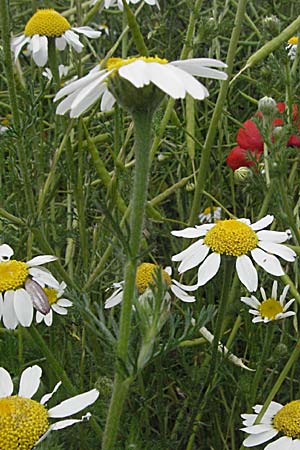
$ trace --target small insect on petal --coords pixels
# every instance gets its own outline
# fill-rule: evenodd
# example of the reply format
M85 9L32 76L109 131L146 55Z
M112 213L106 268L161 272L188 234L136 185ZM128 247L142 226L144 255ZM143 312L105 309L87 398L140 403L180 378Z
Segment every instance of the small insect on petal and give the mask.
M50 311L50 305L47 296L41 287L38 283L28 278L25 283L25 288L32 300L34 306L38 311L44 315L48 314Z

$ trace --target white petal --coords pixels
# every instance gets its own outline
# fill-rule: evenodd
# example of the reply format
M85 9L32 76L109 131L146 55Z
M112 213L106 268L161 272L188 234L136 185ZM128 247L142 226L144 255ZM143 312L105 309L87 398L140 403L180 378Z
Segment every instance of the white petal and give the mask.
M36 34L32 36L31 42L32 46L32 55L33 59L35 62L39 67L43 67L47 63L48 57L48 40L46 36L41 36Z
M25 44L29 43L31 39L30 38L23 35L13 40L12 39L11 47L14 53L15 58L15 62L16 61L21 51Z
M31 267L28 272L33 278L36 281L40 284L44 284L57 290L58 290L59 286L59 283L49 270L43 267Z
M48 327L52 325L53 321L53 312L51 308L49 312L49 313L44 316L44 322Z
M241 301L247 305L254 308L258 308L261 304L254 296L251 296L251 298L247 297L241 297Z
M296 450L297 447L293 447L293 442L292 438L284 436L269 444L265 447L265 450Z
M192 285L185 285L180 283L174 279L172 279L172 283L173 283L180 288L184 290L189 292L194 291L199 288L198 284Z
M249 434L259 434L266 431L272 430L273 428L271 424L264 424L261 423L244 428L241 429L241 431L243 431Z
M103 96L102 96L100 108L102 112L110 111L114 105L116 101L114 96L112 95L108 89L107 88L104 92Z
M283 311L286 312L293 303L294 303L295 299L292 299L288 301L284 307Z
M263 231L258 231L256 234L257 236L260 241L269 241L277 243L281 243L286 241L288 238L288 236L286 232L281 232L269 230L261 230Z
M282 294L280 296L280 301L281 305L283 305L287 294L290 286L288 285L286 285L283 290Z
M40 379L42 374L42 370L39 366L35 365L34 366L26 368L22 373L20 381L19 390L18 395L21 397L28 398L32 398L32 397L37 391L39 387L40 383Z
M269 273L275 276L280 276L284 275L284 272L282 268L278 259L274 255L270 255L262 250L258 248L255 248L255 249L251 251L251 254L256 263Z
M48 410L49 417L56 418L61 418L69 416L78 412L90 405L94 403L97 399L99 395L99 391L96 389L92 389L92 390L78 395L62 402L58 405Z
M72 31L69 29L68 31L67 29L63 35L66 40L70 46L72 46L77 53L80 53L82 50L84 46L80 41L78 36Z
M203 229L191 227L189 227L182 230L177 230L171 231L171 234L177 237L192 238L196 238L204 235L207 233L207 229L204 231Z
M117 71L121 77L126 79L136 87L140 88L150 83L150 80L148 70L148 64L140 59L129 64L123 66Z
M106 84L104 82L108 75L108 73L105 73L100 77L99 72L97 77L88 83L81 89L76 98L72 104L71 111L75 111L80 108L82 108L82 105L86 105L85 108L86 110L91 104L95 103L107 88Z
M206 257L210 249L207 245L201 245L200 247L199 245L197 252L190 253L181 263L178 268L179 273L183 273L192 268L199 265Z
M74 304L69 300L64 298L60 298L57 302L57 306L58 305L62 307L70 307Z
M251 225L250 225L253 230L256 231L260 230L265 228L273 222L274 218L274 216L272 215L268 215L263 218L259 220Z
M41 404L43 405L47 403L57 391L61 385L62 383L60 380L55 386L52 392L48 394L46 394L41 398L40 403Z
M31 324L33 319L33 304L30 296L26 291L25 289L19 289L15 292L14 299L14 307L15 313L19 323L23 326L28 328Z
M75 81L71 82L67 85L58 91L54 99L54 101L56 101L67 95L76 91L79 90L87 85L92 81L97 78L103 76L101 75L107 71L100 71L99 66L96 66L93 70L93 72L91 71L85 76Z
M36 313L36 321L38 324L42 322L43 321L45 316L38 311Z
M0 246L0 261L5 261L9 260L14 253L13 249L8 245L7 244L3 244L1 245Z
M198 286L202 286L204 285L211 279L215 276L218 271L220 266L221 258L220 254L215 253L211 253L205 260L201 265L199 268L198 273Z
M71 109L72 104L78 95L78 91L76 91L71 94L70 94L57 106L56 113L58 115L63 115Z
M121 290L116 292L111 295L105 302L104 309L107 309L115 306L122 302L123 296L123 289Z
M52 304L52 307L53 311L60 315L67 315L68 313L67 309L64 308L59 306L56 304Z
M81 27L72 27L72 30L77 31L75 32L83 34L86 36L90 38L97 38L101 36L101 31L96 31L91 28L92 27L87 26L83 26Z
M279 313L278 316L281 316L278 318L283 319L289 317L291 317L295 315L296 313L292 311L286 311L288 312ZM276 317L277 320L277 315Z
M244 447L247 447L245 448L256 446L265 442L266 442L271 439L278 434L278 431L274 429L274 430L267 431L259 434L257 435L251 435L246 438L243 442Z
M248 291L252 292L257 290L258 284L258 275L256 270L250 258L246 255L242 255L242 256L237 257L236 264L236 268L238 276L241 282L244 284Z
M210 95L206 87L190 74L178 68L173 67L173 70L177 72L177 76L180 76L180 79L183 84L185 89L187 93L193 97L195 99L202 100ZM169 68L171 67L173 66L169 66Z
M192 244L184 250L181 252L177 254L172 256L172 261L181 261L186 258L188 258L192 255L198 253L196 252L201 251L201 249L203 246L203 239L200 239Z
M172 61L171 64L177 66L186 71L194 75L197 75L197 71L202 69L202 67L208 67L227 68L227 64L219 60L210 58L191 58L193 59L189 59Z
M170 277L172 274L172 267L171 266L167 266L163 269Z
M281 257L287 261L293 262L295 260L296 254L292 249L284 245L271 242L264 242L260 241L259 243L258 241L258 246L264 250L265 250L273 254L277 255Z
M265 291L263 287L260 287L260 290L263 300L267 300L267 297Z
M241 414L242 419L244 419L243 421L243 425L248 426L249 426L253 425L257 417L257 414L251 414L243 413L245 414Z
M61 37L56 37L55 40L56 48L61 51L63 51L65 49L67 42L63 36L59 36Z
M14 306L14 298L15 292L11 290L5 292L4 296L3 309L3 323L6 328L11 329L15 329L18 323L18 320L15 313Z
M176 285L172 284L171 286L171 290L175 296L184 302L188 302L188 303L197 301L196 300L194 296L192 296L188 295L188 294L178 287Z
M273 299L277 299L277 292L278 282L275 280L273 283L271 296Z
M253 324L254 323L264 322L264 321L261 316L256 316L258 317L254 317L252 320Z
M10 374L2 367L0 367L0 398L8 397L11 396L11 395L13 391L13 383Z
M58 257L51 255L41 255L36 257L35 257L28 261L26 263L28 267L34 267L38 266L51 262L58 260Z
M147 70L150 81L157 86L161 90L175 99L184 98L186 94L186 90L182 79L179 74L174 71L172 67L165 64L161 64L153 62L147 64Z
M1 293L0 294L0 320L1 320L3 312L3 297Z

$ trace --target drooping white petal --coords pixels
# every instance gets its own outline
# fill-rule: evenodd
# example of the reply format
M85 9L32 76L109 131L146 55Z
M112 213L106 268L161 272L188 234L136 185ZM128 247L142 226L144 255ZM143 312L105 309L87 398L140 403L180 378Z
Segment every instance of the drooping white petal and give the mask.
M197 301L196 300L194 296L191 296L187 294L187 293L180 288L174 284L172 284L170 288L171 288L171 290L175 296L184 302L188 302L188 303Z
M251 225L250 225L253 230L256 231L261 230L265 228L273 222L274 218L274 216L272 215L266 215L266 216L256 222L255 222Z
M300 445L299 447L294 447L293 445L293 439L290 437L284 436L269 444L265 447L265 450L295 450L300 449ZM298 442L296 441L298 440L294 441L294 442Z
M67 85L58 91L55 97L54 96L54 101L56 101L69 94L81 89L100 76L101 77L103 73L107 72L105 71L100 71L99 66L96 66L94 72L90 71L87 75L75 81L71 82Z
M256 270L250 258L246 255L242 255L242 256L237 257L236 264L236 268L238 276L240 280L245 286L248 290L250 292L256 291L258 286L258 275Z
M194 75L198 75L197 70L201 70L201 68L206 67L210 67L227 68L227 64L219 60L210 58L191 58L193 59L178 60L174 61L170 64L180 67L181 69L186 71Z
M0 398L8 397L12 394L13 390L13 383L10 374L2 367L0 367Z
M69 29L65 31L65 32L63 35L66 40L71 47L73 47L76 52L79 53L81 52L84 46L80 41L78 36L72 31Z
M47 403L57 391L61 385L62 383L60 380L55 386L52 392L47 394L46 394L41 398L40 403L41 404L43 405Z
M277 243L281 243L286 241L288 238L288 236L286 232L281 232L269 230L261 230L256 233L257 236L260 241L269 241Z
M14 308L14 297L15 293L13 290L9 290L4 293L3 312L3 323L6 328L11 329L15 329L18 323L18 321Z
M277 430L274 429L269 431L263 432L259 434L254 434L247 437L243 442L244 447L248 448L256 446L268 441L278 434Z
M148 64L144 61L138 60L133 62L126 65L120 67L118 71L119 75L123 78L127 80L131 83L137 88L140 88L150 83L150 80L148 70Z
M81 102L79 103L74 107L74 102L77 102L78 97L76 98L71 107L70 112L70 117L72 118L76 118L78 117L97 101L102 95L106 88L105 85L102 84L98 82L97 84L91 92L84 98L83 98Z
M6 261L10 260L11 257L14 253L13 249L8 245L7 244L4 244L0 245L0 262Z
M55 44L57 49L61 51L63 51L65 48L67 44L67 42L65 38L63 37L65 36L59 36L61 37L56 37L55 40Z
M171 231L171 234L177 237L190 238L195 238L200 237L206 234L207 230L199 229L201 227L197 228L192 227L188 227L182 230L175 230Z
M42 374L42 370L39 366L35 365L34 366L26 368L22 373L20 380L19 389L18 395L21 397L28 398L32 398L32 397L37 391L39 387L40 383L40 379Z
M179 68L175 68L174 66L169 65L168 68L173 70L175 75L177 75L180 79L184 86L186 92L190 95L195 99L202 100L210 95L209 94L209 93L205 86L201 83L189 73L184 71Z
M112 95L108 89L106 89L103 94L101 101L100 109L104 112L109 111L111 110L114 105L116 101L115 97Z
M192 268L199 265L206 257L210 249L207 245L200 245L197 252L190 253L189 255L184 258L178 268L179 273L183 273Z
M25 327L29 327L31 325L33 317L33 304L30 296L26 291L25 289L21 288L16 291L15 290L14 301L14 307L15 313L19 323L23 326Z
M161 64L155 62L151 63L146 63L149 80L165 93L176 99L180 98L184 98L186 94L186 90L183 81L179 75L181 74L175 72L172 67L167 64Z
M87 26L83 26L81 27L72 27L72 30L82 34L90 38L97 38L101 36L102 32L93 30L91 27Z
M278 259L273 255L271 255L258 248L255 248L255 249L251 251L251 254L256 263L269 273L275 276L280 276L284 275L284 272L282 268Z
M257 308L262 304L253 296L249 297L241 297L241 301L247 305L254 308Z
M51 255L42 255L35 257L28 261L26 263L28 267L34 267L46 264L47 263L52 262L58 260L58 257Z
M172 283L173 283L177 286L184 290L189 292L197 290L199 286L197 285L199 284L191 285L185 285L181 283L174 279L172 279Z
M90 405L94 403L97 399L99 395L99 391L96 389L92 389L92 390L78 395L62 402L58 405L48 410L49 417L56 418L61 418L69 416L78 412Z
M72 111L76 110L77 107L83 102L88 104L88 106L96 101L103 92L107 89L106 84L102 84L108 76L108 72L96 77L85 86L81 89L76 98L72 104ZM92 101L91 103L90 97Z
M105 302L104 309L112 308L122 302L123 296L123 289L120 289L112 294Z
M268 252L272 253L281 257L287 261L293 262L294 261L296 257L296 253L290 248L284 245L275 243L273 242L258 242L258 246L264 250Z
M30 38L25 36L26 35L22 35L16 38L13 38L11 44L11 48L14 53L15 61L16 61L24 45L30 42Z
M32 55L33 59L35 62L39 67L43 67L47 63L48 57L48 40L46 36L41 36L37 34L33 35L31 39L32 51Z
M71 94L70 94L62 101L60 103L57 107L56 110L56 114L59 115L63 115L68 111L71 109L72 104L78 95L78 91L76 89L76 91Z
M198 286L202 286L204 285L211 279L215 276L219 269L221 261L221 257L220 254L214 253L212 253L206 258L199 268L198 273Z

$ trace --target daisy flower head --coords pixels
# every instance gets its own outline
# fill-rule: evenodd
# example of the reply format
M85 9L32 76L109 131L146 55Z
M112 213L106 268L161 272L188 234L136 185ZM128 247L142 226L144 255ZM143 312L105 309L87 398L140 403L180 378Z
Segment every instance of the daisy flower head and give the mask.
M39 366L35 365L25 369L21 375L18 394L13 396L13 383L10 375L2 366L0 369L0 441L2 450L30 450L45 438L52 431L68 427L78 422L89 419L90 413L78 419L67 419L51 423L51 419L65 418L77 413L93 403L97 400L99 393L97 389L93 389L64 401L48 410L45 406L60 386L61 382L57 383L52 392L43 396L39 402L32 399L39 387L42 370Z
M60 315L67 315L68 311L67 307L68 308L74 304L69 300L64 297L64 293L66 285L63 281L61 284L57 283L57 287L44 287L42 288L47 297L50 306L50 310L47 314L43 314L39 311L36 312L36 322L40 324L43 320L47 326L51 326L53 321L53 312L54 312Z
M254 424L256 419L262 408L262 404L253 406L254 414L242 414L243 422L245 426L242 430L250 435L243 441L243 446L247 448L257 446L270 440L280 433L284 435L264 447L264 450L300 450L300 400L294 400L283 406L279 403L272 401L258 424Z
M57 260L57 257L50 255L44 255L35 257L26 262L19 261L11 258L14 253L13 249L7 244L2 244L0 247L0 321L2 319L4 326L9 329L15 329L18 324L28 328L32 323L34 307L43 314L48 314L50 310L48 298L40 286L45 283L49 286L57 286L57 281L48 270L41 266L44 264Z
M79 27L72 27L66 18L53 9L38 9L28 21L22 35L13 38L11 44L11 48L14 53L16 60L24 45L28 45L35 63L40 67L46 66L48 58L48 39L55 39L55 45L58 50L64 50L67 44L73 48L79 54L85 46L80 42L78 34L82 34L90 38L97 38L101 35L101 31L96 31L87 26Z
M123 10L123 5L122 0L104 0L104 7L107 9L111 7L111 6L115 6L117 4L120 10ZM160 7L158 1L159 0L144 0L148 5L152 6L156 5L160 10ZM140 2L140 0L126 0L126 3L131 4L129 3L136 4ZM92 6L96 4L97 0L92 0L91 5Z
M296 55L297 47L299 40L300 39L296 36L292 36L288 41L288 43L285 48L288 50L288 55L291 60L294 60Z
M271 296L267 297L265 290L261 286L260 290L263 301L261 303L255 296L247 297L241 297L241 301L250 307L249 313L255 316L252 320L253 323L262 322L266 323L272 321L286 318L295 315L296 313L288 310L295 300L294 298L290 300L286 303L286 296L290 287L287 285L280 296L279 300L277 300L277 291L278 285L277 281L274 281L273 284Z
M256 291L258 284L258 275L253 263L248 254L249 253L255 262L267 272L275 276L280 276L284 274L283 270L277 256L291 262L295 261L296 254L293 250L281 244L289 238L285 232L263 230L272 223L274 218L272 215L268 215L252 224L249 219L236 219L222 220L214 224L205 224L193 227L189 227L180 231L171 231L174 236L193 239L200 238L186 249L172 257L172 261L180 261L178 269L181 274L199 265L197 286L203 286L216 275L220 267L222 256L230 256L236 258L236 270L240 280L250 292Z
M201 223L209 223L214 222L221 219L221 207L211 206L206 207L203 212L199 214L199 218Z
M106 111L112 108L116 100L124 107L129 110L156 108L165 93L175 99L184 98L188 93L195 99L202 100L209 95L208 90L193 76L223 80L227 79L227 74L215 68L227 68L226 64L218 60L206 58L190 59L186 60L169 62L158 57L132 57L127 59L117 58L109 58L104 69L99 65L94 68L85 76L58 91L54 101L67 97L57 107L56 113L62 115L70 111L70 117L78 117L99 99L102 98L101 105L101 110Z
M168 266L163 269L158 265L150 263L142 263L137 268L135 285L140 298L144 294L150 291L151 284L155 283L155 276L156 272L160 267L162 279L166 285L176 297L185 302L194 302L196 297L188 295L186 291L196 290L197 286L185 286L173 279L171 279L172 271L171 267ZM124 281L112 284L115 290L111 296L106 300L104 308L107 309L111 308L121 303L123 298L123 289ZM167 292L167 296L169 299L169 295Z

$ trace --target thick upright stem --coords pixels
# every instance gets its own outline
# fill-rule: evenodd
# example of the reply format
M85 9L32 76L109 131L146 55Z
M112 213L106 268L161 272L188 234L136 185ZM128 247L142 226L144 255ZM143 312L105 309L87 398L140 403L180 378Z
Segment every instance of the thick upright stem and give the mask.
M113 392L109 409L103 441L102 450L114 450L120 418L131 380L127 373L128 371L128 349L131 319L132 301L135 290L135 282L137 262L142 232L142 228L147 194L150 163L149 153L150 148L152 117L152 113L145 112L133 115L135 131L135 158L136 158L134 182L131 200L130 227L129 253L127 257L127 262L125 268L125 281L123 295L116 360L116 371Z

